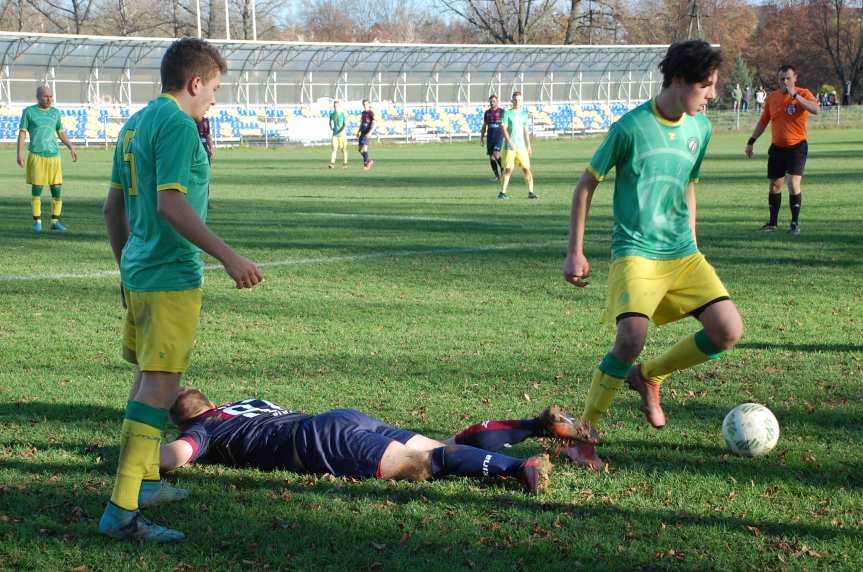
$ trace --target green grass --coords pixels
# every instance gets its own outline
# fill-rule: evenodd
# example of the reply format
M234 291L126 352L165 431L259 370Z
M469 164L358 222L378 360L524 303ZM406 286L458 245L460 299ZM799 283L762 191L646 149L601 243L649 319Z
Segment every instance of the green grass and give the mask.
M620 392L603 428L611 471L599 475L557 463L552 492L536 500L512 484L453 478L420 484L319 479L292 474L193 466L173 477L192 493L183 503L151 511L155 519L188 532L188 543L168 547L128 545L102 539L95 531L116 467L118 429L133 370L120 359L121 313L114 270L99 211L109 178L110 152L83 149L78 165L64 157L66 235L30 235L29 194L9 148L0 152L0 569L21 570L231 570L250 569L415 570L692 569L747 570L863 570L863 400L863 322L861 304L863 130L813 131L799 237L754 233L766 219L765 144L755 161L742 158L745 136L717 134L710 148L699 188L699 242L740 306L747 330L739 347L718 361L672 377L663 393L670 426L659 433L645 425L633 391ZM347 405L434 437L444 437L479 419L530 416L552 401L580 411L593 367L611 345L613 329L597 323L603 307L610 239L612 183L599 187L586 236L594 283L584 292L567 285L560 275L572 188L598 141L537 141L534 161L539 201L529 203L519 174L514 177L512 201L500 204L480 145L373 145L374 170L362 174L354 152L350 170L327 171L328 148L223 149L215 164L211 226L237 249L265 266L266 282L254 291L237 292L221 269L208 271L201 328L186 382L201 387L218 402L254 396L313 412ZM776 450L762 459L737 458L726 450L719 430L725 412L745 400L766 403L777 415L783 432ZM697 327L691 320L652 330L644 356L652 356ZM539 443L526 443L513 451L522 457L540 451ZM788 222L787 195L780 221Z

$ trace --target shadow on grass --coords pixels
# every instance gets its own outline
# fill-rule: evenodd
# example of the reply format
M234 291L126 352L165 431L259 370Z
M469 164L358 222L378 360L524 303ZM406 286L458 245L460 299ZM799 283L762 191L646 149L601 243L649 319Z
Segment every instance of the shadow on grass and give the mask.
M762 350L782 350L794 352L808 353L830 353L863 352L863 345L847 344L819 344L815 343L811 344L773 343L747 342L743 342L735 346L739 349Z

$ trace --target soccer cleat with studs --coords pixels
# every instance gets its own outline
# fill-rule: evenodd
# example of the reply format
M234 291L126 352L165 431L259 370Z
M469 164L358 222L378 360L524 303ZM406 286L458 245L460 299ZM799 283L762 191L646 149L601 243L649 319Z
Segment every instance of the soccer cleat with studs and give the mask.
M186 539L185 534L179 531L158 525L145 518L140 511L126 511L109 503L99 522L99 530L100 534L116 539L158 543L165 543L178 542Z
M530 199L537 199L539 198L538 195L533 192L529 192L527 198Z
M31 227L32 231L35 233L41 233L42 229L42 224L40 220L36 220L38 221L34 221Z
M640 363L632 366L627 374L626 381L630 388L638 392L641 397L641 403L640 408L649 423L655 428L660 429L664 427L666 423L666 419L660 404L660 385L649 381L642 375Z
M503 192L499 192L498 196L497 194L497 199L502 200L508 200L511 198L510 197L507 193Z
M759 226L758 232L767 233L771 233L776 231L777 227L778 226L768 223L760 227Z
M791 222L789 230L786 232L791 235L800 235L800 227L799 223Z
M61 222L59 220L53 221L50 226L50 230L56 232L66 232L67 230L66 226Z
M164 481L144 481L142 483L139 495L139 507L144 508L183 500L188 497L188 490L175 487Z

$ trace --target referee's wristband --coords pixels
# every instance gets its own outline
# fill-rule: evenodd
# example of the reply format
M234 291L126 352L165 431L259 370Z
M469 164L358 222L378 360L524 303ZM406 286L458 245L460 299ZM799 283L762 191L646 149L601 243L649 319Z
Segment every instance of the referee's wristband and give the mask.
M753 146L756 140L755 138L751 137L750 137L747 142L747 145L752 146Z

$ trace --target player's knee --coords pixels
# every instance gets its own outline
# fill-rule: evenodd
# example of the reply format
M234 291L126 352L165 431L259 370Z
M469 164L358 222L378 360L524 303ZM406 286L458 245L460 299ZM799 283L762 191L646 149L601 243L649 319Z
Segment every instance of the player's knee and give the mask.
M391 455L389 450L385 454L385 458L382 462L381 471L381 478L389 480L398 480L421 481L429 479L432 475L431 468L431 451L422 451L412 450L401 447Z
M712 337L715 344L723 350L728 350L734 347L743 336L743 324L739 314L736 314L725 321L717 330Z
M645 345L646 337L644 333L640 331L632 329L621 329L618 333L615 343L613 353L622 360L630 363L636 360L643 350Z

